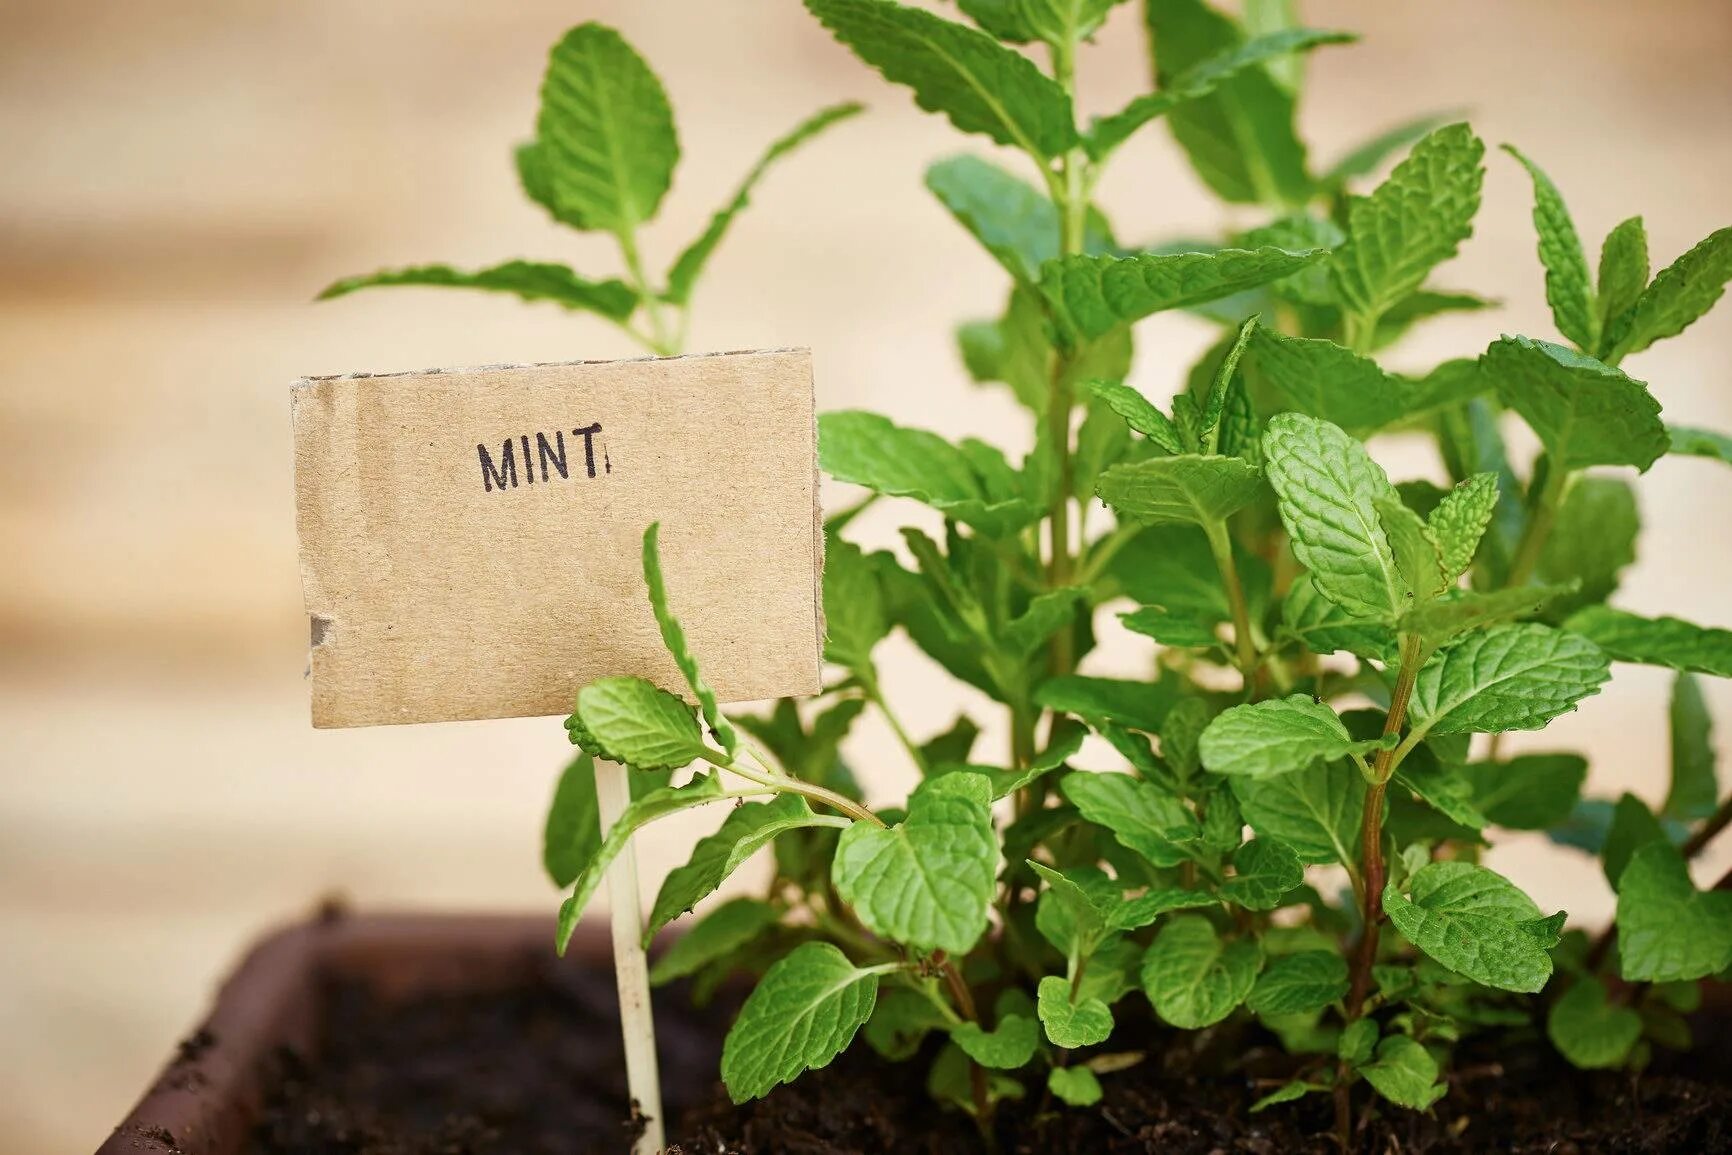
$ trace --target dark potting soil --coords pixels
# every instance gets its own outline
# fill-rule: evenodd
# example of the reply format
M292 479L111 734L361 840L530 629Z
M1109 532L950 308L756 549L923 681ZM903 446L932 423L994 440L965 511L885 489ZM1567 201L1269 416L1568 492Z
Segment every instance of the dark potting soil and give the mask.
M503 991L425 998L388 1006L360 986L333 989L318 1060L284 1053L281 1079L254 1133L252 1155L533 1155L625 1151L630 1134L611 974L568 961L547 968L538 984ZM1732 1151L1732 1030L1723 1022L1698 1026L1699 1049L1686 1056L1661 1055L1644 1075L1575 1072L1540 1041L1502 1041L1495 1052L1470 1041L1459 1057L1451 1094L1430 1115L1392 1109L1372 1115L1356 1137L1357 1152L1711 1153ZM1126 1021L1115 1041L1137 1039L1151 1057L1102 1080L1106 1096L1095 1109L1067 1109L1038 1093L1002 1105L995 1130L1001 1153L1334 1153L1331 1104L1324 1094L1250 1116L1248 1105L1291 1072L1291 1062L1256 1031L1180 1036ZM684 1155L965 1153L985 1150L971 1119L936 1105L924 1089L926 1063L886 1064L860 1044L831 1065L744 1107L733 1107L716 1079L720 1040L732 1008L694 1009L677 987L656 1006L670 1139ZM1200 1055L1183 1048L1200 1038L1209 1049Z

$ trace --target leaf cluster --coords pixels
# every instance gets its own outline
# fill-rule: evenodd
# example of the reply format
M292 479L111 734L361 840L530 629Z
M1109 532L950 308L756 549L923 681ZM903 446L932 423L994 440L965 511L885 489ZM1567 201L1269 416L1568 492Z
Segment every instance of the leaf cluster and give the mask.
M655 965L656 981L690 978L701 996L740 974L755 984L726 1043L721 1076L737 1101L760 1096L862 1041L888 1060L924 1063L933 1096L988 1123L996 1102L1033 1093L1082 1107L1147 1050L1140 1023L1198 1031L1233 1019L1261 1021L1291 1051L1292 1080L1269 1089L1259 1109L1323 1091L1423 1111L1445 1093L1453 1045L1468 1034L1537 1025L1578 1066L1641 1065L1654 1047L1686 1045L1697 984L1732 968L1732 896L1692 878L1691 857L1729 821L1698 678L1732 676L1732 632L1610 606L1641 528L1632 481L1670 454L1732 461L1726 435L1665 425L1658 393L1622 363L1705 315L1732 276L1732 230L1717 232L1653 276L1641 217L1616 226L1592 267L1560 192L1526 153L1545 294L1561 338L1502 334L1420 373L1390 370L1377 355L1427 318L1496 304L1432 279L1472 235L1488 154L1470 126L1435 117L1385 130L1328 167L1315 164L1295 125L1309 54L1352 37L1289 25L1261 4L1254 29L1200 0L1151 0L1144 10L1156 83L1113 114L1082 123L1073 102L1081 53L1113 13L1115 0L959 0L960 19L886 0L804 0L812 15L865 65L1022 171L968 154L935 162L925 186L1006 275L996 312L958 329L959 356L975 381L1004 386L1028 412L1033 448L1021 458L854 410L820 419L821 465L835 479L931 512L888 550L847 540L855 508L827 525L828 689L760 716L723 714L686 645L658 566L656 526L644 537L645 588L681 685L608 677L582 689L567 727L582 752L562 778L546 826L546 865L565 898L562 945L625 839L673 812L722 803L728 813L660 887L646 933L704 908ZM585 24L554 48L534 140L517 154L525 192L561 223L619 237L627 277L593 283L560 266L401 270L336 285L457 283L557 301L626 325L642 310L660 348L705 262L769 162L854 109L827 109L776 144L656 289L643 279L633 237L659 207L679 153L665 93L617 33ZM1505 753L1501 735L1542 729L1601 690L1618 662L1673 670L1671 782L1663 803L1583 798L1589 759L1567 751ZM1122 241L1093 192L1110 161L1158 122L1238 224L1209 239ZM1535 831L1602 858L1618 917L1595 941L1482 861L1502 831ZM897 631L1002 716L1005 748L983 748L984 716L920 737L903 726L874 654ZM1173 310L1218 328L1217 341L1174 389L1154 397L1130 383L1137 322ZM880 713L900 740L917 785L901 800L868 797L841 753L853 723ZM1425 441L1449 483L1389 476L1366 442L1388 432ZM1145 642L1141 677L1087 673L1098 629L1110 615ZM597 819L590 757L631 766L635 800L609 831ZM768 847L770 880L745 895L729 880ZM1520 422L1542 449L1523 462L1505 437Z

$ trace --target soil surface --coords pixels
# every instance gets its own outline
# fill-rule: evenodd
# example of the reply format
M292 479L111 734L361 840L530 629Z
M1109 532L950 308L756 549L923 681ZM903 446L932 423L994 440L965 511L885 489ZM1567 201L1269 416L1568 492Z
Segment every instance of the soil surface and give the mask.
M253 1155L523 1155L625 1151L630 1134L611 975L568 962L548 965L539 984L517 989L384 1005L358 986L332 990L324 1051L317 1061L284 1053L282 1079L254 1133ZM1661 1055L1647 1074L1580 1073L1567 1066L1540 1040L1502 1040L1499 1050L1464 1045L1450 1093L1431 1114L1369 1111L1354 1144L1357 1152L1732 1153L1732 1023L1698 1024L1699 1050L1688 1056ZM1149 1049L1146 1061L1103 1078L1105 1098L1095 1109L1069 1110L1039 1094L1002 1105L995 1129L1000 1153L1059 1153L1335 1153L1330 1101L1321 1095L1249 1116L1248 1105L1291 1071L1291 1063L1256 1030L1185 1037L1126 1020L1114 1042L1134 1037ZM732 1106L715 1077L727 1010L694 1010L676 987L657 1006L671 1139L685 1155L985 1152L971 1119L937 1106L924 1089L926 1062L886 1065L861 1043L831 1065L740 1109ZM1182 1049L1200 1040L1204 1053Z

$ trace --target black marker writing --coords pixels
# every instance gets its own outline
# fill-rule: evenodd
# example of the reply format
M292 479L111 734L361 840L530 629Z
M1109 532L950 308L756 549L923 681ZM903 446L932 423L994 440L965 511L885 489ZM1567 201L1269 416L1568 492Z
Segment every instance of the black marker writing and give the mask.
M477 443L477 451L485 492L515 488L520 484L517 453L521 447L524 484L535 485L538 464L541 482L549 482L555 473L561 481L570 479L570 468L564 430L556 430L551 440L544 432L535 432L533 450L529 433L504 437L496 458L485 443ZM571 429L571 435L583 439L584 469L588 478L596 478L597 472L595 437L602 431L599 423ZM604 442L602 452L605 473L611 473L611 462Z

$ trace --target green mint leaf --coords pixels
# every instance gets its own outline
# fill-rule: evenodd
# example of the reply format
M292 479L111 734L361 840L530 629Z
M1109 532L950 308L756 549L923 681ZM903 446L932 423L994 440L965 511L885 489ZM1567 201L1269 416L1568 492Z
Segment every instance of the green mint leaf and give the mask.
M1303 203L1313 192L1303 144L1295 129L1295 96L1275 79L1266 65L1253 63L1220 82L1212 93L1183 102L1167 111L1167 123L1200 178L1223 199L1236 203L1277 205ZM1145 7L1159 89L1167 92L1182 89L1188 73L1241 47L1247 38L1235 22L1202 0L1165 0Z
M1387 663L1395 660L1399 645L1395 633L1387 627L1355 617L1318 593L1310 574L1300 574L1290 587L1282 606L1283 634L1297 640L1312 652L1325 655L1344 650L1359 656Z
M881 494L911 498L939 510L954 519L994 536L1017 530L1038 518L1040 509L1019 496L992 495L966 451L927 431L900 427L878 415L856 410L823 413L819 418L820 466L838 480L859 484Z
M1333 709L1304 694L1232 707L1216 716L1200 736L1199 751L1203 766L1213 773L1233 776L1266 777L1305 769L1320 761L1330 761L1375 748L1379 743L1355 741Z
M979 734L979 729L972 720L965 715L959 715L951 728L922 744L921 750L924 760L931 765L966 761Z
M1095 492L1124 520L1155 524L1170 522L1216 526L1254 500L1263 489L1261 473L1255 466L1237 457L1184 454L1116 465L1101 474Z
M1111 934L1099 945L1091 957L1077 992L1078 1001L1095 998L1110 1006L1138 987L1137 975L1143 952L1143 946L1121 934Z
M1012 0L1023 24L1036 38L1052 46L1069 48L1077 42L1091 38L1105 20L1111 9L1125 0Z
M1557 938L1532 899L1501 875L1483 867L1458 860L1425 865L1407 881L1410 897L1391 883L1384 891L1384 904L1390 920L1415 946L1449 969L1490 987L1522 993L1537 993L1553 971L1549 950Z
M1660 416L1660 407L1646 385L1605 364L1558 345L1519 336L1507 336L1492 344L1481 357L1482 369L1497 382L1499 398L1523 417L1545 447L1550 468L1572 470L1597 465L1631 465L1644 472L1671 444Z
M907 818L897 826L882 828L863 821L855 822L839 839L832 869L835 889L873 933L918 950L944 950L959 956L967 953L984 933L995 888L998 848L991 817L989 783L979 775L957 772L924 782L910 797Z
M1309 1093L1331 1090L1329 1085L1293 1080L1256 1100L1249 1109L1249 1113L1256 1114L1270 1107L1300 1099Z
M630 803L603 839L594 856L574 883L572 893L562 904L559 912L556 943L559 953L563 954L580 917L602 880L608 867L638 829L659 818L712 801L722 792L719 775L699 775L683 786L658 788Z
M1636 543L1641 523L1633 488L1621 478L1586 476L1577 478L1569 488L1541 554L1535 575L1546 583L1580 582L1577 592L1559 595L1549 606L1548 620L1562 620L1575 610L1602 603L1618 588L1621 571L1636 560Z
M762 1096L779 1084L791 1081L805 1071L825 1067L849 1045L858 1029L872 1016L880 977L874 970L856 967L839 949L829 943L803 943L770 968L747 999L725 1040L720 1071L732 1101L738 1104Z
M659 930L715 892L732 873L760 849L784 832L817 825L842 825L842 820L815 816L802 795L783 794L766 803L747 802L736 807L716 832L699 841L687 862L671 871L664 881L645 926L643 939L646 949Z
M593 312L616 321L629 317L638 305L637 293L619 280L593 281L582 277L566 266L552 263L515 260L469 272L438 264L392 269L337 280L320 292L318 300L334 299L366 288L398 286L426 286L468 288L506 293L528 302L550 301L574 310Z
M1245 418L1244 411L1249 409L1249 401L1243 392L1235 392L1235 378L1241 360L1259 326L1259 316L1254 314L1245 320L1225 352L1214 374L1203 414L1199 448L1205 455L1219 453L1224 442L1230 445L1230 456L1240 456L1237 436L1223 437L1223 426L1237 424Z
M1016 1069L1029 1062L1038 1046L1041 1028L1035 1019L1019 1014L1004 1015L993 1030L987 1031L979 1023L967 1022L951 1031L951 1038L971 1059L982 1066L997 1069Z
M659 986L690 975L715 962L728 958L779 921L781 911L768 903L748 898L737 898L715 908L672 941L667 951L660 956L650 968L650 982Z
M1262 441L1268 479L1276 493L1280 515L1291 537L1294 552L1307 568L1318 592L1354 616L1379 621L1392 620L1407 608L1407 594L1394 553L1375 507L1378 499L1399 500L1384 472L1357 441L1332 424L1295 413L1281 413L1270 419Z
M1428 516L1428 526L1440 549L1446 584L1453 584L1470 568L1479 543L1496 510L1500 496L1496 474L1487 472L1475 474L1449 492Z
M1258 836L1278 840L1293 849L1303 862L1352 864L1358 861L1357 848L1368 790L1363 775L1350 765L1321 763L1309 769L1267 778L1234 778L1231 785L1247 823Z
M683 305L687 302L710 257L723 239L734 220L749 204L752 193L769 168L780 159L837 123L855 116L864 110L864 106L854 102L846 102L822 109L773 142L749 171L731 199L714 214L703 232L678 257L668 272L666 297L670 302Z
M1535 614L1558 598L1573 593L1574 583L1563 586L1522 586L1482 593L1469 590L1451 590L1437 600L1420 605L1400 617L1400 629L1421 635L1430 645L1438 646L1467 631L1507 619Z
M562 771L544 825L543 852L544 868L556 887L563 889L571 885L593 858L600 845L602 837L599 824L599 810L595 787L593 758L589 753L580 751Z
M1127 256L1073 255L1049 261L1041 269L1040 289L1072 331L1091 341L1157 312L1205 303L1287 276L1324 256L1324 250L1291 251L1271 246L1251 250L1226 248L1208 252L1140 253Z
M1012 43L1025 43L1036 38L1022 14L1022 0L958 0L958 7L984 30L1001 40Z
M1610 354L1607 337L1629 324L1629 315L1649 282L1650 267L1647 235L1642 217L1634 217L1621 222L1606 237L1602 247L1598 273L1598 297L1600 344L1593 352L1602 358Z
M1050 941L1056 938L1055 949L1074 950L1081 955L1088 955L1107 930L1106 912L1119 904L1122 897L1116 885L1106 881L1103 893L1104 902L1098 904L1084 882L1098 880L1103 876L1092 875L1086 880L1080 881L1059 870L1029 859L1027 864L1049 887L1040 900L1044 905L1048 892L1065 917L1051 923L1054 933L1046 935Z
M928 765L933 767L930 777L962 772L974 773L988 779L991 798L995 802L1015 793L1062 766L1080 749L1086 731L1074 723L1060 726L1050 746L1032 759L1022 770L1009 770L934 757L929 746L923 751ZM972 742L972 723L969 737Z
M1133 898L1119 899L1106 913L1108 927L1115 931L1129 932L1150 925L1162 915L1173 911L1206 908L1218 905L1218 900L1204 892L1173 887L1150 890Z
M1086 1066L1056 1067L1048 1072L1047 1087L1056 1098L1070 1106L1077 1107L1089 1107L1099 1102L1103 1093L1096 1075Z
M976 1110L973 1094L973 1065L965 1053L955 1043L946 1043L932 1064L925 1085L926 1094L937 1104L952 1108L972 1117ZM1026 1093L1023 1084L1011 1076L988 1070L986 1074L986 1097L989 1104L1005 1099L1019 1099Z
M1410 757L1396 774L1396 780L1425 804L1469 832L1479 832L1489 823L1471 799L1471 784L1452 766L1445 767L1433 758Z
M1119 381L1096 380L1089 383L1087 387L1093 396L1102 402L1131 429L1142 434L1168 454L1178 454L1183 451L1178 431L1169 418L1135 389Z
M1719 229L1657 274L1625 316L1614 322L1613 331L1606 335L1610 359L1616 361L1650 347L1654 342L1678 334L1708 312L1720 298L1728 281L1732 279L1732 228Z
M704 721L728 755L733 755L737 745L737 736L731 724L721 714L715 693L703 680L694 655L690 651L681 625L670 609L659 557L659 522L653 522L645 529L642 544L642 564L646 588L664 645L674 660L698 704Z
M1653 842L1669 843L1666 830L1646 804L1633 794L1626 792L1619 798L1612 811L1610 822L1605 834L1602 854L1605 877L1615 891L1619 888L1624 871L1637 850Z
M1377 497L1372 502L1387 536L1402 582L1412 593L1420 606L1427 604L1448 586L1441 547L1426 521L1397 497Z
M579 692L576 713L587 732L607 758L641 770L680 768L709 754L691 706L678 697L642 679L633 677L606 677L590 683Z
M1224 943L1206 917L1188 914L1175 917L1162 928L1145 955L1142 973L1143 988L1157 1015L1172 1026L1195 1030L1221 1021L1247 999L1263 963L1262 950L1254 939L1238 939Z
M1359 1072L1385 1098L1398 1105L1415 1110L1426 1110L1447 1092L1448 1084L1439 1082L1439 1069L1436 1061L1424 1045L1406 1035L1393 1035L1382 1040L1378 1046L1375 1061L1358 1067Z
M1591 640L1616 661L1656 666L1722 677L1732 677L1732 630L1699 626L1671 617L1647 618L1602 606L1582 610L1568 620L1565 628Z
M1493 824L1516 830L1543 830L1567 821L1579 797L1587 772L1586 760L1574 754L1532 754L1518 756L1503 762L1474 762L1462 768L1474 806Z
M1162 755L1172 770L1182 778L1190 778L1201 766L1199 747L1200 737L1211 719L1209 706L1200 698L1190 698L1180 702L1171 710L1159 731Z
M1077 619L1079 607L1086 604L1086 590L1074 587L1042 593L1033 598L1025 611L1005 624L999 635L999 641L1007 654L1022 659L1032 657L1059 630L1072 627Z
M1054 1045L1068 1049L1095 1045L1105 1041L1111 1034L1114 1022L1110 1008L1101 999L1090 997L1073 1002L1071 997L1070 982L1061 977L1049 975L1041 979L1038 988L1038 1015L1047 1037Z
M1249 911L1267 911L1277 909L1284 897L1304 882L1304 869L1296 852L1284 844L1271 839L1255 838L1241 846L1233 857L1235 874L1224 883L1220 890L1222 898Z
M1359 435L1369 434L1404 417L1411 407L1412 388L1404 381L1383 371L1375 362L1328 340L1288 336L1267 328L1259 328L1250 345L1250 365L1279 401L1281 407L1334 424Z
M826 632L825 657L853 671L872 671L871 651L890 631L891 625L877 569L854 544L832 537L826 544L823 574L823 596Z
M1732 967L1732 891L1696 891L1681 853L1666 842L1651 842L1634 853L1620 880L1616 918L1618 950L1622 977L1629 981L1674 982L1705 977Z
M1621 1067L1642 1034L1642 1019L1636 1011L1626 1006L1609 1004L1605 987L1593 976L1583 976L1576 981L1563 996L1553 1003L1547 1017L1547 1034L1560 1053L1575 1067L1587 1069Z
M1350 985L1346 960L1331 950L1312 950L1279 957L1273 960L1258 979L1246 1001L1247 1007L1256 1014L1266 1016L1310 1013L1322 1010L1345 996Z
M1355 1068L1372 1061L1380 1033L1380 1028L1375 1019L1364 1017L1347 1024L1339 1036L1337 1049L1339 1057Z
M536 131L541 178L560 219L577 227L625 234L655 217L680 153L670 105L658 77L615 30L591 22L571 29L553 48L542 86Z
M1347 241L1333 252L1330 268L1340 302L1357 316L1373 321L1403 297L1417 289L1436 266L1455 255L1461 243L1469 237L1480 200L1484 145L1464 123L1435 129L1418 142L1385 182L1368 196L1349 198L1347 213Z
M1044 681L1036 695L1036 704L1058 713L1070 714L1094 724L1113 722L1144 732L1157 732L1179 695L1173 684L1166 681L1149 682L1076 675L1066 675Z
M1189 613L1172 611L1163 606L1151 606L1120 615L1120 622L1130 631L1145 635L1166 646L1173 647L1206 648L1219 645L1220 640L1216 633L1217 622Z
M1082 143L1092 159L1099 161L1106 157L1144 125L1182 105L1214 95L1223 85L1252 68L1295 53L1325 45L1349 43L1357 39L1352 33L1290 27L1245 41L1197 63L1170 83L1163 81L1160 90L1136 98L1117 114L1094 119Z
M1052 354L1043 304L1036 292L1018 283L1013 288L1004 314L998 319L968 323L957 329L957 339L964 364L973 382L1001 382L1007 385L1017 400L1034 414L1043 413L1050 388L1049 360Z
M925 185L962 225L1018 280L1032 285L1038 280L1040 267L1047 260L1057 257L1060 251L1060 223L1057 209L1049 198L1023 180L980 158L964 155L937 162L926 170Z
M1100 474L1107 468L1135 452L1141 452L1141 447L1134 447L1130 429L1125 420L1097 396L1090 394L1083 399L1084 417L1078 429L1072 457L1072 496L1086 503L1092 494ZM1048 439L1041 437L1037 447L1044 448Z
M929 13L885 0L806 0L807 9L856 55L891 81L910 88L919 107L943 114L961 131L979 133L1040 158L1054 158L1078 142L1069 95L1027 58L997 43L987 34Z
M1732 436L1709 430L1691 427L1671 426L1668 430L1670 441L1669 454L1702 457L1720 461L1725 464L1732 464Z
M1575 633L1531 623L1499 626L1468 636L1435 654L1419 672L1410 709L1415 726L1433 734L1540 729L1554 717L1574 709L1577 702L1596 692L1609 676L1609 662L1600 648Z
M593 755L585 751L579 753L562 771L544 826L543 853L544 867L555 886L562 889L571 885L587 867L599 849L602 837L594 777ZM634 800L668 785L671 771L640 771L629 776L630 793Z
M1532 180L1534 191L1533 223L1538 236L1540 261L1545 270L1546 297L1559 332L1583 351L1593 353L1599 346L1599 318L1593 282L1580 238L1562 196L1544 171L1514 146L1505 143L1504 149L1526 168Z
M934 1030L948 1030L953 1022L924 994L902 987L893 987L883 991L863 1032L865 1040L879 1055L894 1062L906 1061L914 1056L929 1033Z
M1716 772L1716 755L1712 737L1712 722L1697 678L1681 671L1674 680L1669 709L1671 781L1662 813L1669 818L1688 821L1707 817L1715 810L1719 794Z
M1076 806L1086 820L1108 829L1119 843L1158 866L1173 866L1189 857L1178 844L1194 840L1201 834L1192 815L1173 797L1154 784L1125 774L1084 772L1067 773L1059 785L1065 797Z
M1410 147L1436 129L1454 121L1456 116L1448 114L1430 114L1397 124L1372 137L1343 156L1323 174L1318 183L1327 188L1340 189L1350 182L1373 174L1393 155Z

